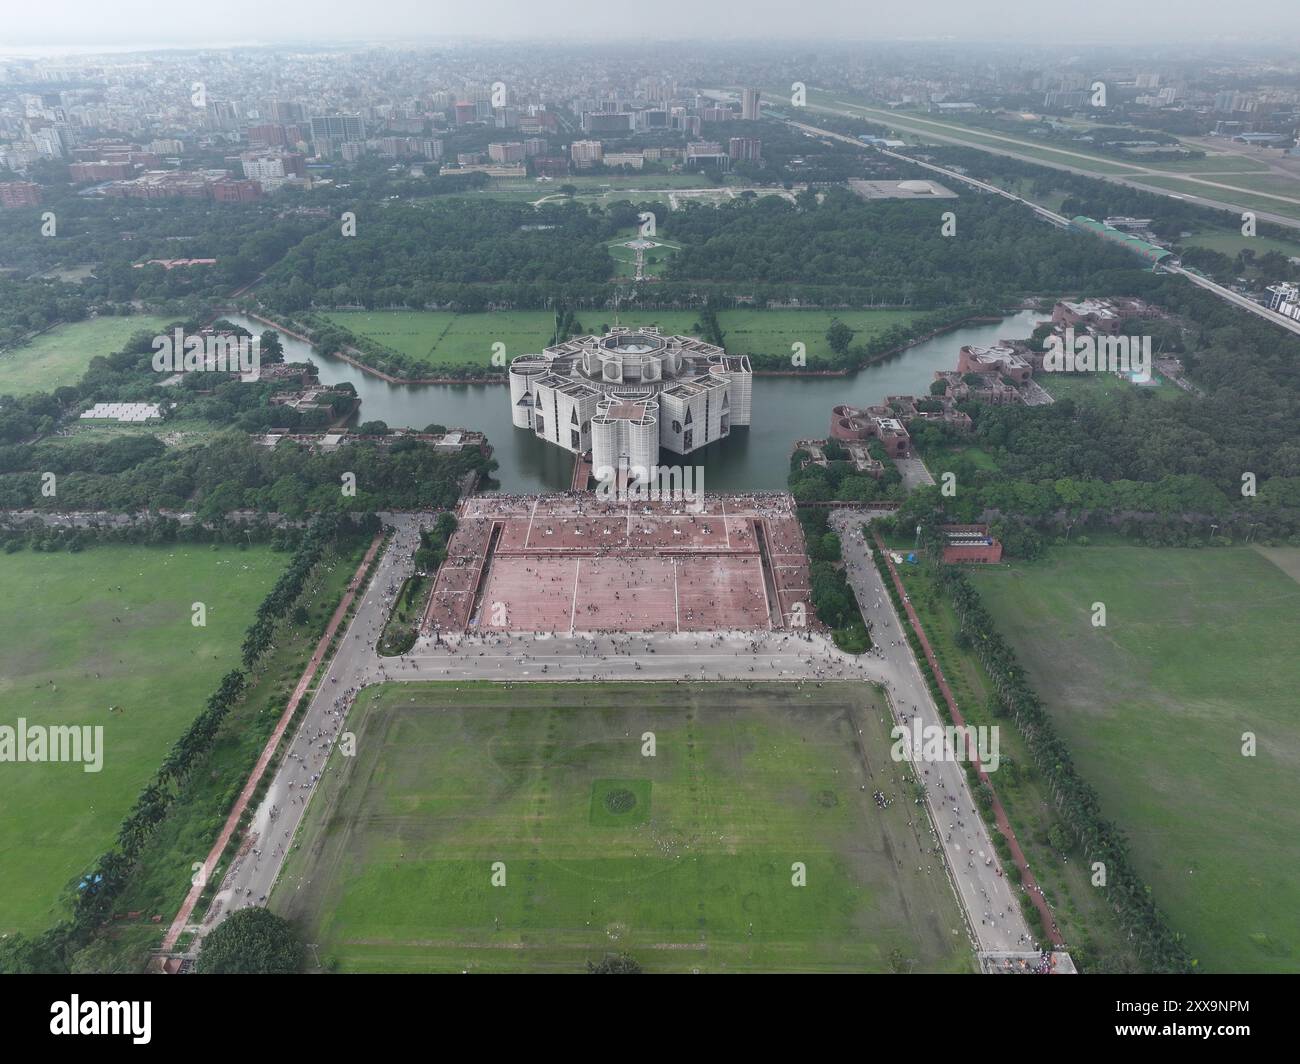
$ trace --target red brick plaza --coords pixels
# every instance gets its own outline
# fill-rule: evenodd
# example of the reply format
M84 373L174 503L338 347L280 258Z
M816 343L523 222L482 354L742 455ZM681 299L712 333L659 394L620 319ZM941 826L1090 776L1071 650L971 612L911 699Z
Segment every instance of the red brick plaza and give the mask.
M711 496L703 503L644 501L606 503L588 492L524 496L476 495L461 503L458 528L449 545L448 558L439 572L423 624L425 632L450 633L504 631L557 633L611 631L625 632L754 631L815 626L809 598L809 564L793 501L786 493Z

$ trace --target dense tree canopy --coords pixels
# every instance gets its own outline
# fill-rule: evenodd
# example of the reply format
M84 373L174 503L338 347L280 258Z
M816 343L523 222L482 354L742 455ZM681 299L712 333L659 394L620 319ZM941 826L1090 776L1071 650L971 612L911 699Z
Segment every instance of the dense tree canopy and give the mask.
M262 907L248 907L234 912L206 937L196 967L198 974L295 974L302 966L304 946L293 925Z
M1108 271L1132 268L1132 256L1118 248L1051 229L1011 202L977 194L926 202L866 201L844 188L827 190L822 200L801 194L796 205L777 197L733 201L718 207L691 205L668 216L666 228L671 237L685 245L669 264L668 279L766 283L782 282L806 286L845 286L871 295L864 302L911 304L927 307L1018 297L1030 292L1054 292L1089 286ZM943 237L941 213L951 210L958 216L956 236Z

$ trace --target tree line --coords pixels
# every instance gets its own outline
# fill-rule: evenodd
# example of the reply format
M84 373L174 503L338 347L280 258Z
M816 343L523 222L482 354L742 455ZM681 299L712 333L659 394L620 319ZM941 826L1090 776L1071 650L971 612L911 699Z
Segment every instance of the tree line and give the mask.
M67 973L72 955L87 944L94 932L112 918L116 904L138 862L143 849L206 758L227 715L248 690L256 666L270 646L275 624L284 618L299 597L307 577L329 552L346 551L350 545L374 535L380 522L372 513L360 518L329 513L316 518L307 529L288 567L263 601L245 637L241 657L242 668L228 671L184 734L175 743L122 821L113 847L96 860L76 884L70 916L37 937L14 935L0 944L0 973Z

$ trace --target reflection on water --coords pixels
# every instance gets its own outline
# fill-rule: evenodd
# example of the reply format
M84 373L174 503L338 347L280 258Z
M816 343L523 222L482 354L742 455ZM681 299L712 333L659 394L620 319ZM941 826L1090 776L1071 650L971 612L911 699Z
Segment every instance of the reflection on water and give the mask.
M795 439L824 437L829 429L831 408L843 402L860 407L880 403L887 395L927 393L935 370L955 370L959 348L966 344L990 344L1001 338L1027 338L1042 317L1027 310L994 324L967 326L924 342L885 363L866 368L850 377L755 377L753 392L753 425L734 429L729 437L692 454L690 463L704 465L706 491L784 489L790 452ZM504 492L524 492L567 489L572 475L572 456L512 426L506 385L395 385L369 375L346 362L314 352L308 344L283 335L288 360L310 359L318 365L322 383L352 382L363 402L356 420L382 420L392 427L422 428L432 423L481 431L487 434L500 467L496 475ZM266 326L240 315L227 315L228 319L259 334ZM665 451L665 462L677 460Z

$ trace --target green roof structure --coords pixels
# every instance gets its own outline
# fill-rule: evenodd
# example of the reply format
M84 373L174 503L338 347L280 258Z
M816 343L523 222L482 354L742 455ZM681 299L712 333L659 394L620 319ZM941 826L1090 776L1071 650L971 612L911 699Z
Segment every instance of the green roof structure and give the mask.
M1077 216L1071 219L1071 228L1091 233L1103 239L1120 244L1152 263L1157 263L1170 256L1170 251L1086 216Z

